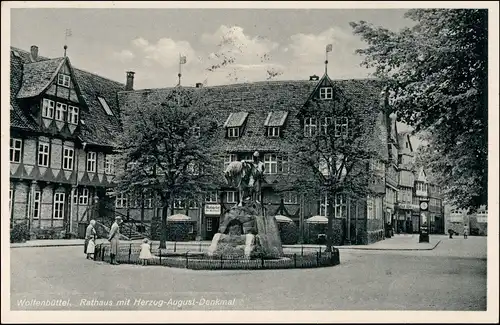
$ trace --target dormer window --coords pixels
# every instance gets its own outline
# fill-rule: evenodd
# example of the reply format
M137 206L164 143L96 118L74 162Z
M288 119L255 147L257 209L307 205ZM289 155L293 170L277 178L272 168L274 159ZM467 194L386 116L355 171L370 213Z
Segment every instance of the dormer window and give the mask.
M107 115L112 116L114 115L105 99L101 97L97 97L101 105L105 111Z
M266 128L267 136L270 137L276 138L280 137L281 129L284 125L289 112L286 111L273 111L268 113L267 117L264 123L264 125L267 129Z
M240 135L240 128L238 127L232 127L227 129L227 134L228 138L238 138Z
M320 89L320 99L325 99L323 100L329 99L333 99L333 88L331 87L323 87L321 88Z
M68 121L69 123L77 125L78 123L79 110L78 107L72 106L68 106Z
M70 87L70 80L71 80L69 75L61 73L59 73L58 78L58 85L60 85L66 87Z
M280 127L268 127L267 130L267 136L269 137L276 138L280 137Z
M64 121L64 114L67 110L67 105L62 103L58 103L60 102L56 103L55 119L59 121Z
M51 100L47 99L44 98L42 102L42 117L50 118L52 119L54 115L55 102Z
M240 137L242 129L245 123L248 116L248 112L238 112L236 113L230 113L230 114L224 125L226 129L226 134L228 138L236 138Z

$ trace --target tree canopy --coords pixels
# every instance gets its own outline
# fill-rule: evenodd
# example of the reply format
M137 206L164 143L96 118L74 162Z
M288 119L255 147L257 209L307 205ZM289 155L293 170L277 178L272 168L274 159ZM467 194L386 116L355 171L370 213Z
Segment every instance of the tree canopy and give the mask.
M120 165L124 167L115 179L117 192L126 193L130 196L141 195L145 190L158 195L163 206L160 248L166 241L166 221L168 208L172 206L172 202L177 199L196 199L196 195L214 186L211 175L213 160L210 144L214 137L217 125L212 116L203 106L202 97L193 89L186 89L179 87L172 90L159 105L149 105L139 108L123 112L123 133L119 139L121 152Z
M377 194L373 186L376 182L377 175L383 185L384 168L378 174L374 169L376 161L384 162L386 158L383 153L386 147L385 142L378 142L381 138L377 136L378 119L382 118L383 112L377 112L377 104L375 99L374 106L354 105L349 101L340 88L334 87L334 97L330 100L324 100L313 98L307 102L299 116L302 124L292 132L291 141L293 147L290 159L291 165L290 181L286 182L282 190L287 190L287 183L289 188L311 197L327 196L328 205L332 207L334 203L341 195L344 202L348 198L365 200L367 196ZM331 208L326 208L328 220L327 239L327 251L331 250L333 235L333 221L335 210Z
M426 167L431 169L437 178L437 182L444 187L445 196L457 207L474 209L487 203L488 193L488 91L487 56L488 46L488 11L481 9L413 9L406 12L406 17L415 21L415 25L396 32L380 27L376 27L364 21L350 23L354 33L360 36L369 46L356 51L364 57L362 65L375 69L374 75L386 81L390 87L390 102L399 120L413 126L416 132L425 131L425 139L429 143L422 150Z

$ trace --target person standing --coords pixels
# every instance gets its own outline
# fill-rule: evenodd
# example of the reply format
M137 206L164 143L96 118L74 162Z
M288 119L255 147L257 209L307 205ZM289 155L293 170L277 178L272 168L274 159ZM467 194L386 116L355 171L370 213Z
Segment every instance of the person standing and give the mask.
M96 222L95 220L91 220L87 228L86 229L84 247L84 253L87 254L87 258L89 258L89 254L87 251L88 246L89 242L91 239L96 237L96 233L95 226Z
M115 221L111 227L108 238L108 241L110 241L110 264L116 265L119 264L116 260L116 256L118 253L119 246L120 230L120 226L122 222L122 218L118 215L115 219Z
M143 242L141 245L141 249L139 257L140 261L143 266L147 265L147 262L152 259L151 248L151 246L149 241L146 237L145 239L144 237Z
M468 231L468 227L466 223L464 226L464 232L463 230L464 238L465 239L467 239Z

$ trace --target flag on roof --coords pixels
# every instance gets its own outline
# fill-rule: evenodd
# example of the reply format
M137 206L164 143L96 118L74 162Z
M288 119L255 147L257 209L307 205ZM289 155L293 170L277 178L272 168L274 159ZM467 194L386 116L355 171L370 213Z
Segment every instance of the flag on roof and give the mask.
M326 47L326 52L331 52L332 50L332 44L328 44Z
M70 29L66 29L66 33L65 36L67 37L72 36L72 30Z
M186 56L181 56L180 59L180 64L186 64Z

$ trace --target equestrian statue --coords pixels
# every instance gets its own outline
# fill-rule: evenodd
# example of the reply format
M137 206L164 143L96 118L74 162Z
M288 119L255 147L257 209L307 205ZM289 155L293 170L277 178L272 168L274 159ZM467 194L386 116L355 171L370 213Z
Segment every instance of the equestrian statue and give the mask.
M253 161L234 161L230 163L224 171L224 175L228 185L237 188L239 193L239 201L238 206L242 206L244 200L248 198L253 201L260 203L262 202L262 193L261 189L265 167L264 163L260 159L259 152L255 151L253 155Z

